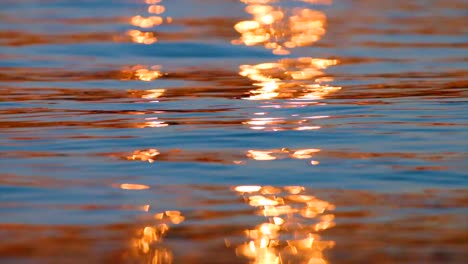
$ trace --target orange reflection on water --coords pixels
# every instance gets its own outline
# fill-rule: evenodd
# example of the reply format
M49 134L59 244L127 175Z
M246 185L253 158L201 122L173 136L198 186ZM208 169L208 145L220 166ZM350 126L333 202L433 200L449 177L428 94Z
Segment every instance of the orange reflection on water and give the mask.
M121 75L123 80L138 80L148 82L155 80L159 78L163 75L160 70L162 66L158 65L154 65L149 67L142 65L137 65L125 68L121 71ZM141 98L147 100L152 103L157 103L159 97L163 96L166 91L165 89L150 89L146 90L128 90L128 93L135 97ZM134 125L135 127L140 128L157 128L169 126L165 121L161 121L158 117L152 116L154 117L145 117L144 122L140 122ZM146 112L134 112L133 114L138 115L142 115ZM155 111L152 113L159 113L161 112Z
M299 130L297 131L306 130L316 130L321 128L320 126L310 125L311 119L318 119L316 118L308 118L310 117L301 118L297 115L291 115L291 117L285 116L287 117L255 117L241 123L249 126L250 129L257 130L277 131L290 130ZM293 107L298 105L287 105L287 107Z
M277 1L265 0L240 0L247 4L246 12L252 15L253 19L238 22L233 28L241 34L240 40L235 40L232 44L244 44L248 46L263 44L265 48L272 49L274 54L282 55L289 54L291 49L312 44L319 40L326 32L325 27L326 17L323 12L306 8L283 8L277 5L272 5ZM334 79L324 76L323 70L333 65L339 64L337 60L306 57L291 59L285 59L274 62L262 63L254 65L241 65L239 74L253 81L253 85L259 88L250 91L250 96L244 99L253 100L290 99L316 100L321 99L327 95L342 88L327 85ZM304 127L298 130L315 129L310 127ZM254 129L261 129L261 126L254 126ZM322 4L327 4L323 1L318 1Z
M149 149L136 150L131 153L102 153L106 156L123 160L132 161L141 161L150 163L159 162L183 162L208 163L231 164L244 165L248 159L256 161L263 162L286 159L292 159L303 160L312 165L318 165L317 156L321 151L320 149L311 148L305 149L293 149L283 148L279 149L249 150L245 152L233 151L215 151L215 152L203 150L166 149L162 150L153 148ZM255 186L246 186L234 189L239 192L255 192L262 187ZM274 189L270 188L270 194L275 193ZM296 190L298 192L303 191L298 186ZM266 191L265 186L261 191Z
M165 93L165 89L152 89L144 91L146 93L142 95L142 98L147 99L154 99L158 98L164 94Z
M173 263L173 254L171 250L160 245L165 235L169 230L171 224L179 224L185 220L180 211L167 211L154 214L153 220L156 221L153 225L148 225L142 228L137 231L137 237L132 242L132 247L139 258L147 260L143 263L162 264L169 264Z
M247 157L257 160L274 160L277 158L271 155L274 152L268 151L250 150L249 150L247 153Z
M263 150L251 150L247 151L246 156L251 159L256 160L265 161L288 158L299 159L309 159L322 150L318 149L304 149L292 150L285 148L281 149ZM318 164L316 160L314 165Z
M341 87L325 86L318 84L314 84L310 85L306 85L305 88L305 94L297 99L312 100L318 100L329 94L337 91L341 89Z
M310 195L304 194L305 188L301 186L289 186L282 188L270 186L238 186L233 189L242 194L250 205L259 209L259 214L265 216L267 221L258 225L253 229L245 230L247 241L236 247L236 254L241 257L247 258L251 264L269 264L292 263L306 264L317 263L327 263L323 253L325 249L333 247L335 243L331 241L322 241L318 232L334 226L334 215L324 213L334 209L334 205Z
M307 159L312 157L313 155L314 154L320 151L320 149L302 149L294 152L291 156L298 159Z
M289 49L309 45L318 41L325 32L325 25L326 17L324 13L319 11L306 8L295 8L290 10L286 10L278 6L271 5L276 1L260 0L240 0L247 4L245 11L253 16L252 20L246 20L238 22L233 28L242 35L240 39L232 41L233 44L244 44L248 46L263 44L265 48L272 50L274 54L281 55L286 55L290 53Z
M161 2L163 0L145 0L145 3L150 5L155 4L157 4Z
M148 13L156 14L160 14L164 13L165 9L165 7L161 5L150 5L148 8Z
M161 70L161 66L159 65L148 66L142 65L134 65L136 66L126 67L122 70L122 78L123 80L134 79L144 81L152 81L159 78L163 75L160 70Z
M324 74L322 70L334 65L338 65L338 60L332 59L322 59L307 57L301 57L296 59L282 59L275 63L263 63L255 65L241 65L239 74L248 78L254 82L253 85L260 88L250 91L250 96L244 99L251 100L265 100L277 98L286 99L294 99L315 100L322 99L327 95L341 89L341 87L335 87L326 84L334 79L328 77L327 79L322 78Z
M238 186L233 189L238 192L243 193L257 192L263 187L259 186Z
M259 89L251 91L251 96L246 99L253 100L264 100L273 98L278 97L279 93L277 91L279 88L280 82L281 80L277 78L273 78L263 72L273 69L278 69L283 67L280 63L261 63L263 64L251 65L241 65L239 75L247 77L253 81L255 81L254 85L260 87Z
M160 4L161 0L155 1L148 0L144 2L148 5L147 11L149 14L149 16L135 15L130 19L129 23L134 26L145 29L149 29L160 25L166 22L168 23L172 22L172 18L169 17L165 18L161 15L165 12L166 8ZM147 45L152 44L158 41L158 40L154 32L148 31L144 31L133 29L127 32L133 42Z
M138 30L129 30L127 33L131 38L133 42L142 44L146 44L148 45L157 42L157 38L156 38L154 33L152 32L145 32Z
M149 189L150 187L146 185L138 184L131 184L125 183L127 184L121 184L120 187L121 189L128 190L142 190Z
M135 150L132 155L128 156L127 159L128 160L135 160L148 161L149 163L153 163L155 160L156 156L157 156L161 153L156 149L148 149L146 150Z
M300 1L308 3L315 4L328 5L332 4L332 0L300 0Z
M151 81L156 79L160 77L161 75L161 73L157 70L142 69L138 69L135 74L140 80L145 81Z
M166 121L161 121L157 120L157 117L153 117L155 118L145 118L145 120L149 120L145 122L137 125L138 128L149 128L147 127L153 128L157 128L166 127L170 125L165 122Z
M159 25L163 23L163 18L159 16L155 16L143 17L139 15L132 17L131 22L132 25L137 26L143 28L150 28Z

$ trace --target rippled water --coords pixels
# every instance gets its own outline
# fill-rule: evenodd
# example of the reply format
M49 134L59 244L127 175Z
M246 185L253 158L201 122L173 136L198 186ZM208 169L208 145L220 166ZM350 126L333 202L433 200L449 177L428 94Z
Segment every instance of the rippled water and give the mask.
M466 263L468 230L467 131L467 0L400 1L302 0L116 0L110 1L2 0L0 10L0 263L249 263L253 264L382 263Z

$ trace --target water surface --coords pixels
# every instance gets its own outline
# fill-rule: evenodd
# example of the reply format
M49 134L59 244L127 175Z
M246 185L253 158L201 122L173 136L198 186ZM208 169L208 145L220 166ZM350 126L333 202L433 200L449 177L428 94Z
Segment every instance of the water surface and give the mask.
M466 19L468 4L465 0L435 1L265 0L116 0L112 1L4 0L0 5L0 263L309 263L464 263L467 258L467 187L467 51L468 45Z

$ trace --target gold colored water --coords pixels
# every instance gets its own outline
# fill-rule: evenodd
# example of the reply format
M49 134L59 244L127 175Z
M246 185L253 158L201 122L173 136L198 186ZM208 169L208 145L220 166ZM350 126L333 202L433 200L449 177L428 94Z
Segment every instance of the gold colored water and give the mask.
M169 264L188 263L221 264L430 263L466 263L467 212L467 83L466 0L404 1L332 0L177 0L55 1L7 0L0 3L0 263L136 263Z

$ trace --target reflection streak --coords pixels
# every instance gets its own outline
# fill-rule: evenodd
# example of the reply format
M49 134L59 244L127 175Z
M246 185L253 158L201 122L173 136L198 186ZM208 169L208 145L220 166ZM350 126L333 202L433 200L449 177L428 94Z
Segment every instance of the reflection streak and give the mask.
M334 80L331 78L321 78L324 74L322 70L334 65L338 65L338 60L330 59L320 59L308 57L301 57L296 59L284 59L274 63L263 63L255 65L241 65L239 74L255 82L252 84L260 88L251 91L251 95L244 99L251 100L265 100L277 98L282 99L317 100L322 99L329 94L337 91L342 88L330 86L326 83Z
M143 227L136 232L137 236L132 242L134 253L140 260L143 259L148 260L143 263L160 264L169 264L173 263L173 254L171 250L160 245L163 239L163 238L169 230L171 224L177 225L185 220L180 211L165 211L163 212L159 212L153 215L154 224Z
M245 11L253 16L252 20L246 20L238 22L233 28L242 35L240 39L232 41L233 44L243 44L250 46L261 44L267 49L271 49L274 54L281 55L286 55L291 52L287 49L292 49L296 47L307 46L314 43L319 40L322 35L325 34L325 23L326 17L322 12L306 8L286 10L278 6L271 5L275 1L253 0L240 0L247 4Z
M323 70L340 62L335 59L323 59L307 57L283 59L275 62L269 62L250 65L240 65L239 74L251 80L253 85L258 88L251 90L249 96L242 99L251 100L294 99L299 102L288 102L281 104L264 105L259 107L285 108L290 107L303 107L315 103L314 100L320 100L342 88L328 85L334 79L325 75ZM325 33L326 16L323 12L306 8L283 8L278 5L272 5L278 1L260 0L243 0L247 5L245 11L253 16L253 20L240 21L233 28L241 34L241 39L233 42L235 44L243 44L250 46L263 43L265 48L272 49L274 54L281 55L289 54L291 49L312 44L320 39ZM321 129L320 126L303 124L308 120L294 120L290 118L262 116L264 117L255 117L243 123L248 125L252 130L262 130L279 131L287 129L300 131ZM328 4L328 1L303 1L309 3ZM284 124L295 125L284 129Z
M335 243L331 241L322 241L318 232L334 226L334 215L323 213L334 209L334 205L310 195L303 194L305 188L301 186L287 186L283 188L268 186L236 186L234 190L243 195L249 205L258 209L258 213L268 220L258 225L253 229L245 230L247 241L236 247L236 255L247 258L251 264L269 264L292 263L304 264L317 263L327 263L323 253L325 249L333 247Z
M286 148L263 150L249 150L244 153L239 152L221 151L212 152L203 150L193 151L178 149L160 150L153 148L148 149L136 150L129 154L123 154L119 153L113 154L104 154L107 156L132 161L141 161L150 163L154 163L157 159L159 161L182 162L214 162L223 164L235 164L240 165L245 163L242 159L249 159L257 161L270 161L282 159L311 159L322 150L320 149L298 149L294 150ZM315 160L313 165L319 164ZM251 188L255 188L253 185Z
M130 20L130 24L136 27L144 29L148 29L153 28L160 25L164 23L171 23L173 18L167 17L166 19L161 15L165 12L166 8L162 5L158 4L162 0L156 1L151 1L149 0L145 2L148 6L147 11L150 15L146 17L145 16L137 15L133 16ZM158 41L158 40L154 32L148 31L143 31L135 29L131 29L127 33L131 38L133 42L143 44L149 45L154 43Z

